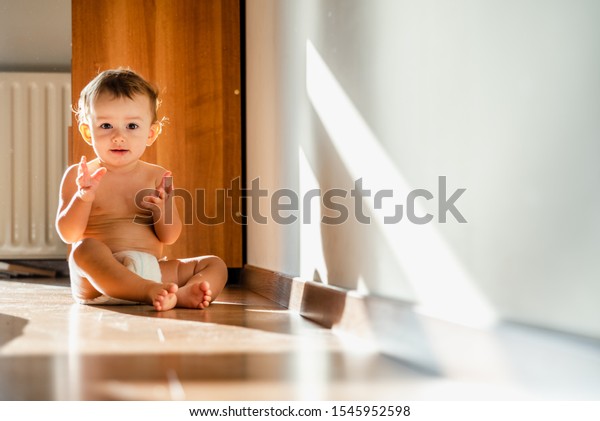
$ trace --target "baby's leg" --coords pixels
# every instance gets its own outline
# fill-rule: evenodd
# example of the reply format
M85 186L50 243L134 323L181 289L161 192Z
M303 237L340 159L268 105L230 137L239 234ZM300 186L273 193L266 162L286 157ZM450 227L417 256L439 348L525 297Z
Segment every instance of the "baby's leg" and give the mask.
M74 295L79 298L86 300L95 298L103 294L110 297L137 302L145 302L154 306L156 310L163 311L173 308L177 300L176 293L178 286L173 283L165 283L161 284L144 279L129 270L115 259L110 249L103 243L94 239L84 239L74 245L70 259L70 273Z
M203 309L208 307L213 299L217 297L224 287L227 280L227 268L224 262L219 258L215 256L203 256L194 258L173 260L160 263L163 277L163 281L169 281L176 282L180 288L177 291L177 307L194 308Z

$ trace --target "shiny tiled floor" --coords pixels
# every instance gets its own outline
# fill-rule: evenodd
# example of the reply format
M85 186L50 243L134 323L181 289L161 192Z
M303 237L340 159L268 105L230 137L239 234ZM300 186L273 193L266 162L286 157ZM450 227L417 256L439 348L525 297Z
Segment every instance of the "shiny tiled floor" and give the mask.
M418 321L428 335L423 338L400 320L386 318L400 343L393 345L401 350L411 341L414 354L431 356L433 369L421 369L422 365L410 363L410 358L394 359L376 353L368 341L360 341L321 327L252 292L236 287L228 287L207 311L174 309L160 314L148 306L81 306L74 303L66 280L17 279L0 281L0 400L239 400L296 400L535 400L542 399L581 400L596 399L600 390L600 355L598 341L573 338L567 335L513 326L489 332L472 331L424 318Z
M150 306L81 306L73 303L66 280L0 280L0 400L291 400L400 399L413 381L423 380L426 375L376 353L363 344L348 341L253 293L234 287L226 289L208 311L178 309L163 313L154 312Z

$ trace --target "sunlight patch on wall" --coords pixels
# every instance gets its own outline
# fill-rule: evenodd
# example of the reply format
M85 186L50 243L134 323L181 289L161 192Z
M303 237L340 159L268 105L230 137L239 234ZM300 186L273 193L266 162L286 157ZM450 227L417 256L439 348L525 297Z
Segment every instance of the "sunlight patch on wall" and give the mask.
M319 222L321 215L320 200L316 197L311 199L306 208L304 207L304 203L300 203L300 220L302 221L308 216L304 214L308 212L313 223L308 224L300 223L300 278L305 279L322 282L327 284L327 270L323 254L322 247L315 247L322 244L321 224ZM301 198L309 197L309 191L314 191L320 188L318 180L314 173L303 149L299 146L299 192Z
M353 180L364 179L364 189L378 190L387 189L393 190L393 197L385 199L376 205L373 197L363 197L363 203L373 217L371 221L381 230L395 258L404 271L417 297L417 311L445 320L473 327L490 327L497 319L490 305L477 289L460 263L436 230L433 222L425 225L417 225L403 218L399 223L384 224L384 217L394 215L396 203L404 201L411 188L389 157L368 125L341 86L310 40L306 41L306 86L309 99L329 136L331 141ZM424 215L424 211L416 205L415 215Z

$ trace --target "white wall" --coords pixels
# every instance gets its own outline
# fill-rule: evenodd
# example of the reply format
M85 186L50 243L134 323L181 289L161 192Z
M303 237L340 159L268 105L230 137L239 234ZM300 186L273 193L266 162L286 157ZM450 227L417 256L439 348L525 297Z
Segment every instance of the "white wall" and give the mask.
M71 0L0 0L0 71L34 71L57 72L70 72L71 68Z
M248 229L248 263L369 293L414 301L426 312L450 320L477 325L498 317L600 338L600 264L595 257L600 251L600 198L595 193L600 182L600 25L600 3L593 0L452 1L348 0L248 0L247 5L247 180L260 179L260 186L271 191L285 187L302 194L313 187L351 189L358 178L373 192L392 187L395 195L384 204L406 204L406 194L414 188L427 189L438 198L438 176L447 176L448 196L458 188L467 189L455 204L468 223L458 223L449 213L447 223L438 223L437 199L417 201L424 206L417 215L434 214L434 222L418 226L404 218L397 224L380 223L388 210L373 209L373 197L362 200L372 224L362 224L352 218L342 225L330 226L318 223L319 216L313 212L311 224L280 225L270 218L265 225L251 220ZM261 214L269 216L269 198L260 199ZM333 216L337 213L317 205L314 211ZM353 199L337 200L353 211Z

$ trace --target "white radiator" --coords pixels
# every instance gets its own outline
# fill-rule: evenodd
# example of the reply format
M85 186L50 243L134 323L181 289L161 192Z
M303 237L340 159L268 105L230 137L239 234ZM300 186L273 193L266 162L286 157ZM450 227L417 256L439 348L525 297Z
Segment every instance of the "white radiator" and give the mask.
M67 164L68 128L71 124L71 77L69 73L0 73L0 259L43 259L66 258L66 247L55 231L54 224L61 178Z

